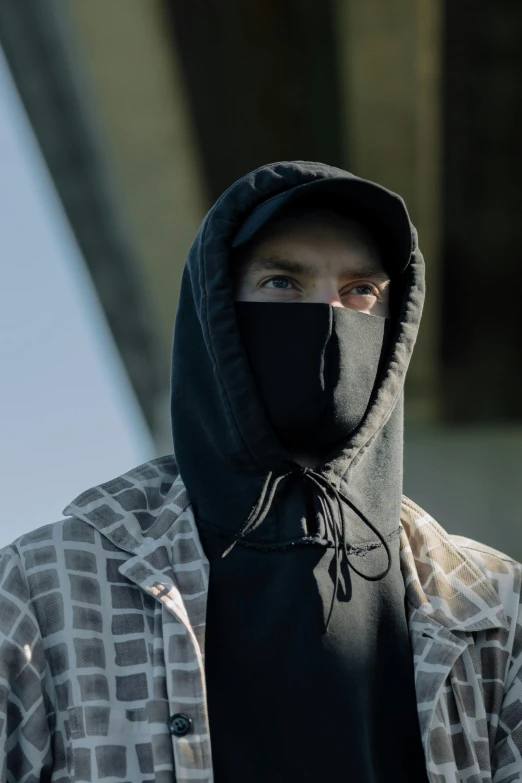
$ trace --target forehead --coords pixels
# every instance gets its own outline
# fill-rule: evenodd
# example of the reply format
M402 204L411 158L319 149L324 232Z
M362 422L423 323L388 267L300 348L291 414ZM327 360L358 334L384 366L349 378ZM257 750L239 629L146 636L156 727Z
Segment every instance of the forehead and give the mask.
M265 226L248 244L233 255L233 272L256 272L269 268L279 259L300 262L304 267L308 266L308 273L329 263L336 262L358 266L364 261L365 269L371 267L375 272L383 271L379 253L370 231L360 223L350 218L327 209L309 207L285 212Z

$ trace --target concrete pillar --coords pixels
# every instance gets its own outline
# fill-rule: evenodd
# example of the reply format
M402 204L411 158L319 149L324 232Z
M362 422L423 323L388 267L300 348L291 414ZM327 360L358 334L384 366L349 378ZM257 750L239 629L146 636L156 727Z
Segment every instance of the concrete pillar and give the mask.
M427 297L421 330L409 373L406 391L406 421L418 424L434 424L439 420L441 411L440 380L440 286L439 281L440 227L440 85L442 0L337 0L336 10L344 116L346 156L350 170L396 191L403 196L419 233L420 243L427 265Z
M75 42L83 61L92 92L95 111L107 142L108 160L121 187L121 198L134 234L138 258L142 265L159 329L159 351L165 380L155 414L153 433L159 455L172 450L170 419L169 374L172 335L182 271L186 255L208 205L205 185L177 56L168 29L161 0L71 0L67 7L75 30Z
M159 320L165 366L170 360L170 346L181 272L186 255L207 206L200 164L177 60L167 28L161 0L71 0L69 6L76 38L92 88L92 93L108 146L110 159L121 187L122 197L127 207Z

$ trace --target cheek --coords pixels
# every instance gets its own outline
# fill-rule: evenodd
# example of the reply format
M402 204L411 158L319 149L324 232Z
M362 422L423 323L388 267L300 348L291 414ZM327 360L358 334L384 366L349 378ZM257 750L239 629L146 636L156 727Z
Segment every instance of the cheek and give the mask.
M380 315L379 309L382 305L374 296L350 295L343 298L343 305L348 308L360 312Z
M376 304L375 298L371 297L359 296L348 296L344 302L345 306L349 307L351 309L359 311L368 312L375 308Z
M259 297L258 293L255 286L249 278L245 277L242 277L237 279L233 285L233 296L235 301L256 301Z
M386 300L380 302L378 301L366 311L375 316L386 318L390 316L390 310L388 301Z

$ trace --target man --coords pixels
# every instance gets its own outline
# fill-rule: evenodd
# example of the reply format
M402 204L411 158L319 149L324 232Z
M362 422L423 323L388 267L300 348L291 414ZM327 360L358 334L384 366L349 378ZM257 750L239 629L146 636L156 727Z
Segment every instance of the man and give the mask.
M381 187L320 163L294 162L264 166L232 185L207 214L186 262L175 328L172 373L173 455L161 457L83 493L64 509L66 519L25 536L3 551L0 570L1 692L6 711L1 723L6 781L216 781L220 783L283 781L511 782L522 779L522 621L520 602L522 567L504 554L469 539L450 535L402 493L403 384L420 321L424 289L423 260L402 199Z

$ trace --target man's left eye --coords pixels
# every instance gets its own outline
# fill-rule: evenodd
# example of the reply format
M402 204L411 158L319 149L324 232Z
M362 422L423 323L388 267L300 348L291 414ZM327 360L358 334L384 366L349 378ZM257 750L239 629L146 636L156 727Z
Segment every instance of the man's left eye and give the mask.
M376 295L376 293L372 286L364 284L360 284L346 292L349 293L354 293L358 295Z

